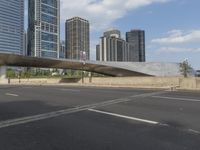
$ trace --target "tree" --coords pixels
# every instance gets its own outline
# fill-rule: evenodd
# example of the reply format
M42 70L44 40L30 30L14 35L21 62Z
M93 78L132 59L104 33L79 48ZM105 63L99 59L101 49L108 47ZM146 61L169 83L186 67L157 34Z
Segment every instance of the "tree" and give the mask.
M30 70L26 70L23 74L23 78L24 77L29 79L31 77L31 73Z
M8 78L15 78L16 76L16 74L14 70L10 68L8 70L7 68L6 75Z
M180 65L180 71L185 78L188 77L188 74L191 73L192 69L191 65L189 64L187 60L183 61Z

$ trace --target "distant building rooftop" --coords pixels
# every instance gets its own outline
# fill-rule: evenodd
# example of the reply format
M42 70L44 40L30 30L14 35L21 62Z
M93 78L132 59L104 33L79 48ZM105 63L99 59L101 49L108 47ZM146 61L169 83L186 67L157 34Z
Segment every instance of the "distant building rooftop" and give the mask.
M105 31L103 36L105 37L108 37L121 38L121 34L120 30L114 29L110 29L112 30L107 30L106 33Z
M78 16L74 17L66 20L68 21L68 22L76 20L80 20L85 22L89 22L89 21L80 17L76 17Z

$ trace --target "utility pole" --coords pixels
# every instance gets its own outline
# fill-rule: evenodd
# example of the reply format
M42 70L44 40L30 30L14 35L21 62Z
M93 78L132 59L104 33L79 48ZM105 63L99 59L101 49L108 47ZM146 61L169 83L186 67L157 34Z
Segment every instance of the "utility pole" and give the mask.
M84 51L80 51L80 56L82 63L81 76L82 84L84 84L84 67L86 59L86 52Z

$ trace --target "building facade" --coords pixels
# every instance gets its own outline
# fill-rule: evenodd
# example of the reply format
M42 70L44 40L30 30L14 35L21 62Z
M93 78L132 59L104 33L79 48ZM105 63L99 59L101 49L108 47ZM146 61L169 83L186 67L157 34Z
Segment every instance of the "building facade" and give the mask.
M131 31L126 33L126 40L130 45L130 53L129 57L130 61L143 62L147 61L146 60L145 51L145 31L143 30L131 30Z
M23 54L23 44L24 24L24 0L0 0L0 52L7 53L19 54Z
M28 18L28 55L36 57L53 58L59 58L60 40L60 0L29 0L28 3L28 13L29 11Z
M96 45L96 60L99 61L100 61L100 45L98 45L100 44Z
M67 20L66 21L65 27L66 29L66 39L65 37L66 45L66 58L69 59L81 60L82 59L82 55L84 52L87 61L88 60L90 59L90 28L89 21L78 17L75 17Z
M121 32L119 30L115 29L111 29L109 30L105 32L104 32L103 36L106 37L110 37L121 38Z
M126 41L121 38L121 34L119 30L113 30L105 32L104 31L104 36L100 38L100 44L96 46L96 51L97 61L115 61L128 62L129 60L129 45Z
M66 54L65 45L65 41L61 41L60 44L59 57L59 58L63 59L67 57L65 56Z
M26 56L27 56L27 52L28 48L27 49L28 43L28 39L27 32L24 32L24 36L23 39L24 37L23 42L23 55Z

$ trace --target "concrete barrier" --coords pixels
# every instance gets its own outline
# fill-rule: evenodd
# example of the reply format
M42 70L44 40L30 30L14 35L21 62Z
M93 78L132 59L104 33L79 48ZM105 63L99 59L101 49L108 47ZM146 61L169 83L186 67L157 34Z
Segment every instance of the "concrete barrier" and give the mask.
M93 78L92 80L92 84L93 84L102 85L121 86L125 86L142 87L164 87L179 86L179 78L175 77L114 77L116 78L110 77L106 77L108 78ZM86 78L85 81L86 84L89 83L91 84L89 81L89 78Z
M197 89L200 89L200 77L196 78L196 83Z
M140 88L138 87L145 88L164 88L174 90L177 88L186 89L199 89L200 91L200 78L196 78L194 77L190 78L176 77L93 77L92 80L89 78L84 78L84 85L95 86L109 86L128 87L133 87ZM10 83L13 84L25 84L29 85L29 84L33 85L48 84L54 85L63 84L71 84L82 85L82 80L80 79L70 79L48 78L45 78L41 79L20 79L20 83L18 79L11 79Z
M112 78L114 77L110 77L106 78L94 78L92 79L92 83L90 83L88 78L85 79L85 83L88 84L100 85L115 86L139 87L158 88L168 88L172 90L181 89L187 89L196 90L200 90L200 78L190 77L191 78L175 77L118 77Z
M13 84L25 84L30 85L28 84L32 85L45 84L58 84L59 83L61 79L56 79L42 78L38 78L40 79L34 78L35 79L32 78L30 79L10 79L10 83Z
M184 89L196 89L197 87L196 78L180 78L180 87Z

